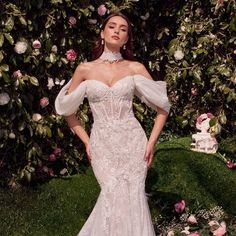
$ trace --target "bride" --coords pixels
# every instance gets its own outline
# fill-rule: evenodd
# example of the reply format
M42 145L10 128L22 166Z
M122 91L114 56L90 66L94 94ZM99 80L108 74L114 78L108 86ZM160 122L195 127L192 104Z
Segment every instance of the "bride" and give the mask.
M79 236L154 236L155 234L145 193L145 182L147 171L153 160L154 146L166 121L170 106L167 96L165 82L153 80L143 65L133 60L131 24L127 17L120 13L110 14L104 22L95 48L93 52L94 61L82 63L78 65L71 80L63 87L56 98L55 105L57 113L64 116L68 124L83 142L86 148L87 156L92 166L95 175L101 188L101 191L94 208L78 235ZM157 114L151 134L148 140L138 120L134 117L132 102L134 95L138 97L149 106L157 111ZM75 114L84 97L88 98L94 121L90 137L82 127Z

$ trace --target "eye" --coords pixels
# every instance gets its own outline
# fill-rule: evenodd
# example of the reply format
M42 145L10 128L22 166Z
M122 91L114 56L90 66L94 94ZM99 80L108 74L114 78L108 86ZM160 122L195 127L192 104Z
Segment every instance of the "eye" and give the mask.
M107 28L113 29L114 27L115 26L111 26L111 25Z
M125 29L121 29L121 31L126 32L128 31Z

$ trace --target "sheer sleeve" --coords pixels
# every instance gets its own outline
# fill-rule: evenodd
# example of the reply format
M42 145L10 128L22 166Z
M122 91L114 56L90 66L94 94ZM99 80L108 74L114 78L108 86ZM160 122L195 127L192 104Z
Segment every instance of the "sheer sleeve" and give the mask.
M135 90L134 94L138 97L147 105L156 111L158 106L160 108L168 112L169 112L170 108L170 104L167 96L166 83L167 82L161 81L156 81L148 79L141 75L135 75L134 78Z
M74 113L75 113L79 106L83 101L85 96L86 96L86 81L81 82L76 88L76 89L71 92L72 93L67 94L67 92L70 86L71 82L71 79L60 91L56 98L55 102L55 106L56 112L60 115L68 116Z

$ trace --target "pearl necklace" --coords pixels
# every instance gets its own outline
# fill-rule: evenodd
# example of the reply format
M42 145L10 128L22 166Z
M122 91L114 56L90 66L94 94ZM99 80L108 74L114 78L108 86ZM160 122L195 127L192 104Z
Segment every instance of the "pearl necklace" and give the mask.
M106 52L104 50L102 54L99 58L103 60L105 62L113 63L116 62L123 60L123 58L120 52L112 52L110 51Z

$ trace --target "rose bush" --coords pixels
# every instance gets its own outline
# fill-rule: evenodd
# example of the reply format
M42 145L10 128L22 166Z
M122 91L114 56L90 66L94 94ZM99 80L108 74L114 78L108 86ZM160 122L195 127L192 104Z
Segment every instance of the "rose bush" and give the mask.
M65 124L63 117L56 115L54 108L54 100L61 87L70 79L78 63L91 58L91 49L99 31L100 24L110 11L121 10L128 15L134 25L133 30L135 38L134 46L137 59L143 62L154 77L168 82L168 90L172 107L167 128L170 132L178 135L189 134L194 129L196 117L203 113L212 112L223 127L222 135L235 133L235 80L236 76L235 65L235 51L234 47L236 40L234 36L236 17L235 12L236 6L233 0L225 0L222 4L215 0L207 1L173 1L169 0L145 1L106 1L102 2L61 0L17 1L10 1L2 0L1 4L0 25L0 121L1 125L0 134L1 143L0 148L0 175L1 183L12 183L16 180L23 179L30 181L33 177L58 176L68 174L77 173L85 159L84 147ZM139 120L143 122L146 130L150 132L155 114L145 106L135 99L134 104L135 113ZM90 124L92 120L88 104L86 99L78 114L82 124L89 132ZM53 161L49 158L55 148L61 148L61 154Z

